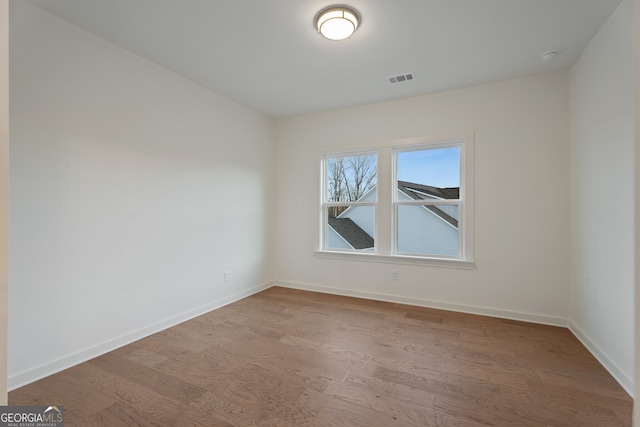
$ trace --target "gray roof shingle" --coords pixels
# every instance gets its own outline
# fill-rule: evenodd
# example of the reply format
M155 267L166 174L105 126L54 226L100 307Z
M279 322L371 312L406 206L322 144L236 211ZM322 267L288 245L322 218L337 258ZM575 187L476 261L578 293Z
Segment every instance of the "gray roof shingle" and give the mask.
M427 194L436 197L444 199L459 199L459 187L442 188L402 181L398 181L398 188L414 200L425 200L418 192ZM424 207L450 224L457 228L458 226L458 220L448 214L436 206L430 205Z
M329 217L328 220L331 227L339 234L355 249L368 249L374 247L374 239L368 234L365 231L349 218L343 218Z
M427 194L436 197L444 199L459 199L459 187L453 187L443 188L402 181L398 181L398 188L403 191L416 200L422 199L415 191Z

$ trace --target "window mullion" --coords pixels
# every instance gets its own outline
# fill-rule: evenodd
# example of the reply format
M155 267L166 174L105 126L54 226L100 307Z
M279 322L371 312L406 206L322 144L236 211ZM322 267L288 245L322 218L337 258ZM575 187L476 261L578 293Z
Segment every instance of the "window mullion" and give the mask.
M376 211L376 231L377 237L376 242L377 253L384 255L390 255L392 251L392 206L390 202L393 196L392 189L392 147L379 148L378 163L378 205Z
M395 203L399 205L421 205L440 206L438 205L446 206L450 206L461 205L461 199L437 200L427 200L423 199L419 200L397 200L396 198Z

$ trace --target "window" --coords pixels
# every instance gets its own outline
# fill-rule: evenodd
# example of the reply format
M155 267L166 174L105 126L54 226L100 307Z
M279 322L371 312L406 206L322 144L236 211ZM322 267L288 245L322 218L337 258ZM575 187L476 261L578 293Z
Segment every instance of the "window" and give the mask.
M460 193L460 145L455 145L433 148L428 146L424 147L394 150L395 163L394 198L395 253L421 256L461 258L460 212L461 208Z
M377 194L376 182L377 176L377 155L373 153L359 153L348 155L329 155L324 157L323 165L324 173L324 185L323 222L324 248L330 250L374 251L375 247L375 237Z
M418 138L398 141L390 145L375 147L375 150L324 155L322 159L322 210L320 256L361 257L366 260L450 266L472 267L473 250L472 207L473 140L471 134L443 139Z

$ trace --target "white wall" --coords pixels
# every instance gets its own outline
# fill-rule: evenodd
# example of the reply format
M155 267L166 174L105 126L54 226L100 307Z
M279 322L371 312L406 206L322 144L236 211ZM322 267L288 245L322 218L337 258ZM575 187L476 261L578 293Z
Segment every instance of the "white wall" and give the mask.
M633 17L634 37L634 114L635 131L634 156L635 189L634 193L635 205L634 226L635 224L635 251L634 255L635 267L635 304L634 308L635 318L635 351L634 355L635 363L635 394L633 418L633 426L640 427L640 310L637 309L640 307L640 195L639 197L640 189L640 0L634 0L634 13Z
M9 30L8 26L9 18L9 5L8 0L0 0L0 94L6 94L0 97L0 405L7 405L7 301L8 279L8 260L9 182L9 100L8 98L9 86Z
M270 220L273 212L273 121L264 117L23 2L10 3L11 104L10 245L9 381L13 388L250 293L270 283L272 272ZM231 272L231 283L222 283L226 269Z
M571 274L570 328L631 393L633 388L634 362L634 302L634 200L633 181L634 177L633 142L634 135L633 100L633 0L624 0L590 43L571 70Z
M568 308L568 141L568 72L559 72L408 99L281 120L276 123L277 207L276 284L385 299L397 300L564 325ZM330 259L313 256L318 244L320 156L322 152L368 148L382 141L409 137L468 132L475 132L475 248L476 270L465 270ZM392 281L392 270L400 273L400 281Z

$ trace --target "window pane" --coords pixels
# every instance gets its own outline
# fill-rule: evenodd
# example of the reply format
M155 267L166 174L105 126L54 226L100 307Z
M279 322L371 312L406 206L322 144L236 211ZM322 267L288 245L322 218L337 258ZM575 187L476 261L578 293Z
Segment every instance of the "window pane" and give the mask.
M460 146L426 149L410 151L401 151L397 153L397 190L396 231L397 253L446 257L459 257L459 234L460 204L451 205L447 204L402 205L402 201L423 201L458 200L460 196Z
M340 213L334 216L335 207L327 207L327 223L325 227L327 233L326 242L326 249L367 250L373 250L374 244L375 216L375 210L373 206L341 206L337 209Z
M397 153L397 181L406 182L442 189L460 187L460 146L452 147L428 149L412 151L402 151Z
M328 202L345 202L360 201L375 202L377 197L375 189L376 181L377 158L375 154L359 155L343 157L335 157L327 158L326 165L327 180L326 185L327 192L326 197Z
M446 256L457 257L459 253L458 205L397 205L397 252L400 253L439 256Z

